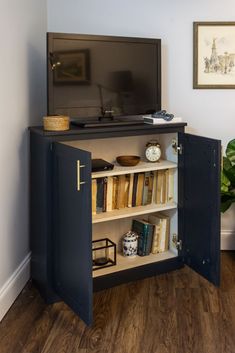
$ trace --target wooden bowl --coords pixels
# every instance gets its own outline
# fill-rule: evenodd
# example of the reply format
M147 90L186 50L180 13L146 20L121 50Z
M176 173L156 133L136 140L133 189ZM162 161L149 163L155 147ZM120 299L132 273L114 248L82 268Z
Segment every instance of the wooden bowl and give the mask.
M124 156L120 156L116 157L116 161L122 166L134 166L138 164L140 160L140 157L139 156L127 155L122 155Z

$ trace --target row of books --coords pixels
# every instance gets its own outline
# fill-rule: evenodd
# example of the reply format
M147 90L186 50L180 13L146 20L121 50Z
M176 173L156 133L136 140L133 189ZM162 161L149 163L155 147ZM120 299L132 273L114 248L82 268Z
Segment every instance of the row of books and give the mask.
M117 209L121 209L127 207L132 207L146 205L153 203L162 204L173 201L174 187L174 173L172 169L166 169L155 171L134 173L130 174L104 177L92 179L92 213L94 214L111 211Z
M166 251L169 249L170 220L168 216L161 213L156 214L148 216L148 220L138 220L134 219L132 223L132 230L136 232L139 235L138 240L138 249L137 254L140 256L146 256L152 253L154 254Z

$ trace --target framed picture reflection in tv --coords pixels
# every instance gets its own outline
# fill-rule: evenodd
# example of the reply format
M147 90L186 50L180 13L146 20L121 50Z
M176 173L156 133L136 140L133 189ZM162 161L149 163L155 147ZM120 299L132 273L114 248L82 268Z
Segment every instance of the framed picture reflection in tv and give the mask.
M90 84L90 63L89 50L86 49L82 50L58 52L53 53L54 83L61 84Z

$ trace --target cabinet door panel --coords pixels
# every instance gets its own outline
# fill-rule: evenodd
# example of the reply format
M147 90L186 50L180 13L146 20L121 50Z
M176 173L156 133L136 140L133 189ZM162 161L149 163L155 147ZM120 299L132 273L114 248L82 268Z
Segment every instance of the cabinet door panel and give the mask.
M221 146L220 141L193 135L179 133L179 143L182 147L182 154L179 154L179 235L182 239L182 249L181 254L186 264L213 283L219 286L220 276L220 160Z
M59 296L89 325L92 321L92 256L91 201L91 157L89 152L84 151L58 143L54 143L53 152L54 150L53 183L54 187L53 198L53 217L54 267L53 271L54 283L55 288Z

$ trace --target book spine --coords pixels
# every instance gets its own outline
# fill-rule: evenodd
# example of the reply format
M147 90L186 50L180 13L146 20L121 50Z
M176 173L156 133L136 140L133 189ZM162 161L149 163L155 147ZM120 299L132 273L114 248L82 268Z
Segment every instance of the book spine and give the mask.
M127 207L132 207L132 204L133 190L134 174L130 174L129 186L128 195L128 202Z
M165 219L161 219L160 222L160 231L159 248L159 252L164 252L165 250L165 244L166 228L166 221Z
M174 172L171 168L169 171L168 178L168 202L173 202L174 200Z
M97 178L97 190L96 207L96 213L100 213L103 212L104 198L104 178Z
M159 244L159 252L163 252L169 249L169 243L170 225L170 221L168 216L162 215L160 213L160 217L162 217L160 221L161 226Z
M133 188L132 203L132 207L135 207L136 205L136 195L137 189L138 177L138 173L135 173L134 175Z
M153 182L152 197L151 202L154 203L158 203L156 202L157 196L157 171L154 171L153 174Z
M145 251L145 255L149 255L151 251L152 246L153 234L154 226L151 224L147 224L146 227L146 238L145 243L146 241Z
M142 198L142 205L147 205L148 203L148 195L150 180L150 172L146 172L145 174L144 172L144 178Z
M117 208L120 209L125 207L125 183L126 179L125 175L122 175L118 176L118 187L117 194L118 192L117 199Z
M136 232L138 235L138 250L137 252L139 256L145 256L149 254L150 252L151 247L152 239L153 226L150 224L144 223L140 221L136 220L133 220L132 226L132 230Z
M160 225L154 225L153 237L152 244L151 252L154 254L158 253L159 251L159 245L160 229Z
M97 181L96 179L92 179L92 214L96 214L96 208L97 192Z
M102 211L105 212L106 212L107 208L106 209L107 205L107 177L103 178L103 206Z
M137 220L133 220L132 223L132 230L136 232L138 235L138 247L137 254L140 256L144 256L144 239L143 224L141 223Z
M106 205L106 211L111 211L112 209L113 190L113 177L108 177L107 180L107 188Z
M152 172L150 172L149 179L148 193L147 198L147 204L151 204L152 202L153 193L154 177L154 173Z
M142 199L144 183L144 173L139 173L138 178L137 186L136 197L136 206L141 206L142 204Z
M117 209L117 197L118 191L117 193L118 189L118 177L116 176L111 177L113 178L113 185L112 200L112 209Z
M127 174L125 177L125 183L124 198L124 207L128 207L129 192L130 182L130 174Z
M158 173L157 178L157 182L156 195L155 202L158 204L162 204L166 203L166 177L165 170L159 170Z
M161 199L162 185L162 171L159 170L157 173L156 191L156 198L155 200L156 204L160 204L161 203Z
M164 204L166 203L166 188L167 190L166 184L167 180L166 182L166 170L162 171L162 192L161 203Z

